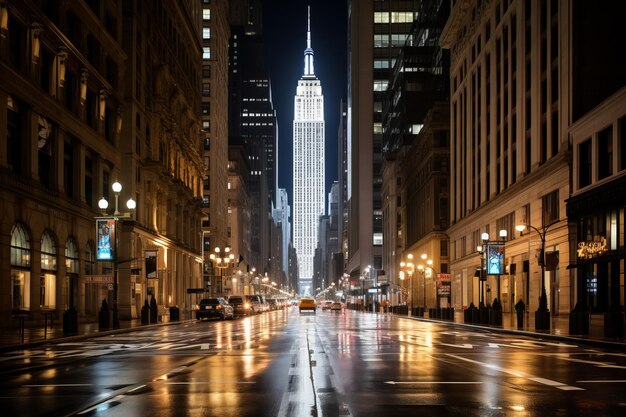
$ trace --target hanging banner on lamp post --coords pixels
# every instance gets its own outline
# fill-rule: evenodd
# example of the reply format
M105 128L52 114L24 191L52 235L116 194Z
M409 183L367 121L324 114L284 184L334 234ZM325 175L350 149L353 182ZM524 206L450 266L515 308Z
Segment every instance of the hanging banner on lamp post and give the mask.
M505 269L505 264L504 260L505 254L505 245L502 243L498 243L496 244L490 244L486 245L487 269L487 275L501 275L506 274Z
M116 221L114 218L96 218L97 232L97 243L96 260L105 261L115 261Z

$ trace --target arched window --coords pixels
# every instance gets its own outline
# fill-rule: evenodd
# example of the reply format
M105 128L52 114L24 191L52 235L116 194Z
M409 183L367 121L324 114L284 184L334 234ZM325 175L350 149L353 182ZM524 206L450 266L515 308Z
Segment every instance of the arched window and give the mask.
M24 225L20 223L16 223L12 228L11 233L10 253L11 265L11 299L12 303L11 308L14 310L30 310L30 279L31 253L30 236Z
M22 267L26 268L30 267L31 255L30 257L31 250L30 241L30 237L23 224L17 222L13 227L11 233L11 265L17 267Z
M56 306L56 275L55 273L57 269L57 250L55 241L49 231L45 231L41 240L41 269L40 292L40 307L47 309L54 309Z
M79 272L79 254L75 240L71 237L69 237L67 243L66 242L65 254L67 273L71 273L78 274Z
M53 238L47 230L42 236L41 245L41 270L56 271L57 267L57 251L56 244Z
M85 274L89 275L94 274L95 269L94 268L94 263L95 259L94 255L95 251L94 249L95 245L93 241L89 240L86 246L85 255L84 253Z

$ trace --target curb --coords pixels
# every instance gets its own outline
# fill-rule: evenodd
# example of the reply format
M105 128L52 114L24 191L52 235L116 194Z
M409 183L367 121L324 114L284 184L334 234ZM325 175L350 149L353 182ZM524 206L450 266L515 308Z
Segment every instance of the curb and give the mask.
M474 330L479 330L496 333L521 335L539 339L546 339L562 341L566 341L583 345L587 345L611 349L626 350L626 342L595 339L590 339L566 335L558 335L550 333L543 333L526 330L510 329L497 327L476 325L476 324L463 323L418 317L411 317L400 315L392 315L395 317L418 321L422 321L449 325L457 327L470 328Z

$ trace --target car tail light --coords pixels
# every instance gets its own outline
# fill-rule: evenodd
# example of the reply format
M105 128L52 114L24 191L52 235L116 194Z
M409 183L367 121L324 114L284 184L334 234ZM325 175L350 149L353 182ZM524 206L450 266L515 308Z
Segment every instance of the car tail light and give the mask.
M223 307L221 305L217 305L216 307L217 309L221 309Z
M249 303L245 303L244 307L247 309L251 308L250 307L250 304Z
M200 306L198 305L196 305L195 308L195 310L198 310L196 311L200 310Z

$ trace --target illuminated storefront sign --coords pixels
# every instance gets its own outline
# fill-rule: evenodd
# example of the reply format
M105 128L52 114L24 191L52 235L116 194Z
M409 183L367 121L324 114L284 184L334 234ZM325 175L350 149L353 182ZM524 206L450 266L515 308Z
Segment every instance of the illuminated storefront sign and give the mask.
M606 245L606 238L602 237L599 237L592 241L580 242L579 241L577 249L577 257L582 258L588 259L603 253L607 250Z

